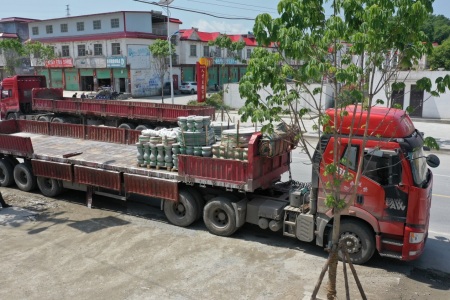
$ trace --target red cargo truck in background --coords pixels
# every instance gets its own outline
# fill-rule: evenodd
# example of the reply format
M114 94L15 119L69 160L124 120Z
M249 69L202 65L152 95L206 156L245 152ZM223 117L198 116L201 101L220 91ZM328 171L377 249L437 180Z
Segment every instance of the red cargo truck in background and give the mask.
M18 75L6 78L1 82L1 119L21 119L52 122L57 123L69 123L95 125L103 125L128 129L135 129L140 130L161 126L176 127L177 117L193 115L214 117L215 110L211 107L206 107L166 104L132 101L120 101L89 99L67 98L63 97L63 89L55 88L46 88L46 81L45 76Z

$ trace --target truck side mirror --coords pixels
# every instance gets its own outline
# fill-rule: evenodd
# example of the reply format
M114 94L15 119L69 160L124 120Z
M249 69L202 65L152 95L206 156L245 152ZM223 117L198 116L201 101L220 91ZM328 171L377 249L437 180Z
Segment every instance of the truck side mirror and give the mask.
M435 168L439 166L440 164L440 160L436 155L432 154L431 154L426 157L426 161L429 167Z

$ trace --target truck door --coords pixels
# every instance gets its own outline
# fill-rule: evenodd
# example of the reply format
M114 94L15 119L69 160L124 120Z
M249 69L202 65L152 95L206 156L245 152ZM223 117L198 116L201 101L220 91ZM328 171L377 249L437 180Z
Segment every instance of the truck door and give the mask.
M14 99L14 96L13 89L7 86L6 87L2 87L1 92L1 116L3 120L6 116L7 116L8 112L18 112L19 110L19 102Z
M406 186L402 186L400 185L402 173L402 168L401 161L398 154L394 151L367 150L365 154L364 159L364 168L363 175L380 185L383 190L383 197L378 200L383 200L377 208L376 210L381 214L381 219L392 221L400 221L404 222L406 218L408 202L408 191Z

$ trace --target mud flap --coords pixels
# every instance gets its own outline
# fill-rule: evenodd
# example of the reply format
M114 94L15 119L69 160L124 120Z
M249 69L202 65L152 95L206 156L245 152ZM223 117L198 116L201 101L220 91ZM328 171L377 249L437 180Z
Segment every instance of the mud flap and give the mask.
M297 216L296 225L296 236L299 240L308 242L312 242L314 239L314 216L310 214L300 214Z
M232 202L232 205L235 211L236 215L236 224L237 228L239 228L244 225L244 224L246 221L246 211L248 199L244 199L238 202Z

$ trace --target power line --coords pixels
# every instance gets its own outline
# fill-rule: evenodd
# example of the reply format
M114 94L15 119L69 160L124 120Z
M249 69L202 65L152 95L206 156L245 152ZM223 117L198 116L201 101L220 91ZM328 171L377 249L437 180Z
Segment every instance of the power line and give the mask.
M253 8L246 8L234 6L228 5L217 4L213 4L209 2L200 1L196 0L187 0L190 2L194 2L199 3L206 4L223 7L233 8L241 10L256 11L263 12L267 12L263 10L256 10ZM219 2L227 3L231 3L249 7L256 7L258 6L250 5L241 4L234 2L225 1L221 1ZM276 10L271 9L274 11ZM259 6L258 8L260 8Z
M238 3L238 2L229 1L219 0L214 0L218 2L229 3L234 4L242 6L253 7L257 8L270 10L274 12L278 12L278 10L271 7L266 7L254 5ZM241 9L243 8L238 8Z
M253 21L256 19L254 18L241 17L237 16L231 17L226 17L227 14L223 14L222 16L206 11L194 10L182 7L170 6L169 6L171 10L172 9L190 12L200 14L207 15L212 17L221 19L238 20L244 20ZM160 5L155 2L149 2L141 0L134 0L132 1L148 4L154 5L165 8L168 7L164 5Z

